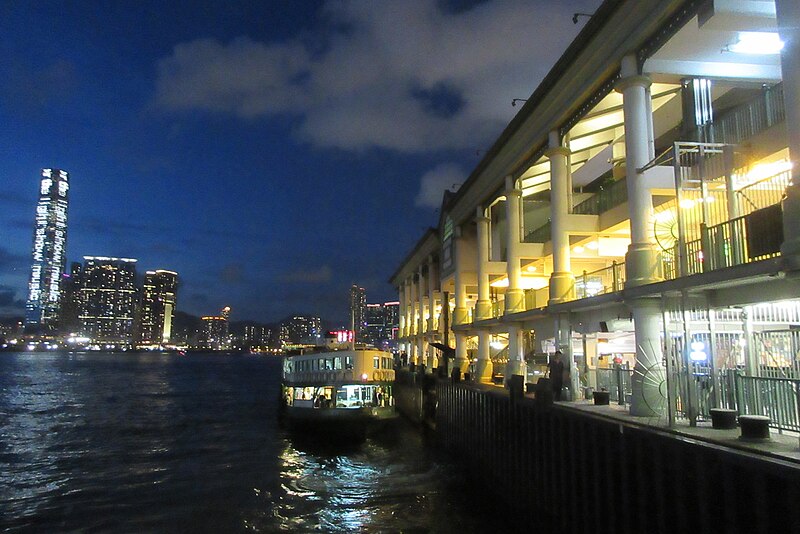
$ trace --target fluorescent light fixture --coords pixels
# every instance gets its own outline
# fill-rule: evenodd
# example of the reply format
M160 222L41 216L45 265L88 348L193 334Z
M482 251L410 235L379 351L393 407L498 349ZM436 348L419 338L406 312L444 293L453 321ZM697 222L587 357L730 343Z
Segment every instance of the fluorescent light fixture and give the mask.
M784 48L784 42L780 40L779 34L773 32L739 32L738 38L737 42L728 46L726 50L730 52L743 54L756 55L766 55L777 54Z

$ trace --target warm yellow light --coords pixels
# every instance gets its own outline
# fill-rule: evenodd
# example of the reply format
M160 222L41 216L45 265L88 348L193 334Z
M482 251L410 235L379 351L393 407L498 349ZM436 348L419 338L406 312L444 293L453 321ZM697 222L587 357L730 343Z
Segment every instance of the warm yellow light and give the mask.
M574 247L573 250L576 254L581 254L585 251L584 247L579 245L579 246Z
M538 268L532 265L530 265L526 267L526 270L529 272L535 272L537 269Z
M739 180L738 186L741 187L772 177L782 174L789 171L793 168L793 164L791 161L783 160L773 162L757 164L750 169L743 178Z
M690 209L694 207L695 205L695 201L691 199L682 199L679 204L680 208L683 209Z
M520 276L520 289L530 289L537 290L547 286L549 283L549 278L546 276ZM489 284L491 287L500 288L507 288L509 285L509 281L507 277L495 281Z
M590 242L586 244L586 248L590 249L591 250L597 250L599 247L599 245L597 241L590 241Z

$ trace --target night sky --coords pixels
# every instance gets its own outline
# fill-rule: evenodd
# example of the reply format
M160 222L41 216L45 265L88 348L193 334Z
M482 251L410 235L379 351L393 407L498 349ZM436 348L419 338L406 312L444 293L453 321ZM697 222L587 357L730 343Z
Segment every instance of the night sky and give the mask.
M461 184L519 108L510 106L512 98L527 98L586 22L572 23L573 12L594 12L601 0L323 2L319 1L10 1L0 2L0 316L23 315L40 168L53 166L70 172L68 261L80 261L84 255L136 257L139 272L158 268L178 271L181 281L177 308L195 315L217 313L225 304L233 307L232 320L276 321L292 313L313 314L346 325L349 285L366 286L369 303L397 299L387 280L425 229L436 224L443 190Z

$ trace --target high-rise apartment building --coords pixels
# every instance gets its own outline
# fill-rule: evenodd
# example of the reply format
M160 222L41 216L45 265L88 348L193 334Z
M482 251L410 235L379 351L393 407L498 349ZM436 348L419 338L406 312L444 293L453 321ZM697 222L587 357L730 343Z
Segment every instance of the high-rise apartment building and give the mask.
M280 327L281 344L306 344L317 345L322 344L321 318L313 316L294 316L283 321Z
M353 322L353 328L357 340L361 341L366 334L367 327L366 314L366 289L353 284L350 290L350 308L351 318Z
M82 332L96 342L128 344L132 342L137 299L136 276L136 259L85 256L82 271L80 275L79 304L80 308L78 316Z
M177 297L178 277L177 273L167 270L146 271L143 284L139 332L140 342L144 345L161 345L169 342L170 340Z
M380 348L391 348L393 339L395 341L399 320L399 302L389 302L381 304L366 304L366 332L363 341L370 343Z
M231 308L226 306L221 311L220 315L212 316L202 316L203 327L200 338L200 347L215 350L220 350L229 349L231 343L229 325L229 320Z
M67 220L69 177L66 171L58 169L43 169L41 175L39 199L37 204L32 252L32 262L26 309L25 326L28 331L53 330L58 326L61 301L61 276L65 268L66 256Z

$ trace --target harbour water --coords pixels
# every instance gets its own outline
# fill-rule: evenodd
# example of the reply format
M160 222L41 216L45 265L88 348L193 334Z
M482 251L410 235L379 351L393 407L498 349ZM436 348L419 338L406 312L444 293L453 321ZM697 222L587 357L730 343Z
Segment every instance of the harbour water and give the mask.
M279 429L276 418L280 363L276 357L208 354L0 353L0 531L21 532L310 532L482 532L504 528L502 510L492 510L486 497L468 485L461 471L437 454L416 430L401 421L396 431L355 446L341 447L321 435L299 442Z

